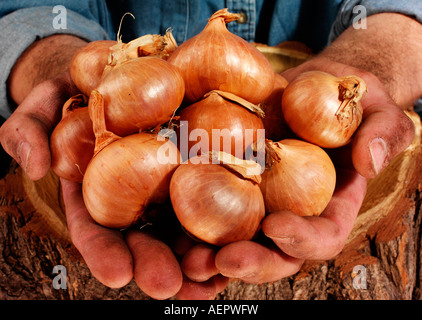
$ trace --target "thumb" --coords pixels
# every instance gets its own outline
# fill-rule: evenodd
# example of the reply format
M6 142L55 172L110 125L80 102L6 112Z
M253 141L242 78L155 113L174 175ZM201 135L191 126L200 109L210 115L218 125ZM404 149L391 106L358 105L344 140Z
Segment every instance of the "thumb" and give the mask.
M32 180L37 180L41 178L46 174L50 167L51 160L49 146L49 136L54 127L60 120L62 107L65 101L75 92L75 88L71 83L69 75L63 75L57 78L43 82L34 88L17 108L14 112L4 123L0 129L0 141L5 151L18 162Z
M359 173L368 178L372 178L379 174L396 156L407 148L411 143L414 137L415 131L413 122L393 101L378 85L370 82L373 91L362 102L364 110L362 123L356 133L352 145L352 159L354 166Z

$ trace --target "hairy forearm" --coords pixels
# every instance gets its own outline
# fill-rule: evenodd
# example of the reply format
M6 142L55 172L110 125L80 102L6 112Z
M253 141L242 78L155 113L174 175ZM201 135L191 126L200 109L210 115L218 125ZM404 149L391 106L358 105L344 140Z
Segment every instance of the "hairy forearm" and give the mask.
M74 53L87 42L75 36L62 34L60 35L54 35L37 41L27 48L23 54L19 58L15 64L8 78L8 89L10 98L17 104L20 104L32 89L38 84L44 81L55 77L60 74L69 70L70 62Z
M411 18L403 15L392 13L383 13L367 17L367 29L355 29L351 27L346 31L318 56L368 71L376 75L384 85L390 95L400 107L407 108L413 105L414 101L422 96L422 24Z

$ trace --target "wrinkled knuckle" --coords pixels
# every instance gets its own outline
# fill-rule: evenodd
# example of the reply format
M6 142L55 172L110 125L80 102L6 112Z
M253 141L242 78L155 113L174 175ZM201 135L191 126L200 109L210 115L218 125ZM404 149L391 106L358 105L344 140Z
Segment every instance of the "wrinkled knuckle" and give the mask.
M13 125L9 122L5 122L3 126L1 127L0 128L0 142L4 150L10 154L14 154L17 148L17 144L18 144L15 137L15 132L19 132L19 128Z
M403 133L407 133L409 138L413 139L413 138L415 134L415 125L414 123L407 115L403 113L402 116L403 119L402 124L402 130L401 130Z
M68 85L61 80L59 79L49 79L42 83L43 89L45 92L50 94L60 99L64 98L69 96L69 90Z
M415 126L412 120L403 112L401 112L401 116L398 119L397 124L395 130L392 130L392 136L389 142L389 146L391 153L391 158L393 158L400 153L410 146L415 136Z

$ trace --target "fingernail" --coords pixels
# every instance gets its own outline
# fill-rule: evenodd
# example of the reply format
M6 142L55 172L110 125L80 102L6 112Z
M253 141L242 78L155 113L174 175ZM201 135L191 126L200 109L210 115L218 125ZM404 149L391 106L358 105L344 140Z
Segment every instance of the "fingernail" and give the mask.
M19 163L20 165L24 170L26 172L28 161L29 156L31 151L31 147L29 143L27 142L21 142L19 146L17 151L19 158Z
M264 232L264 233L266 236L274 241L277 241L277 243L287 244L292 245L295 241L295 237L293 236L287 236L277 235L279 234L274 235L268 232Z
M373 140L372 140L369 145L369 149L371 154L373 167L376 174L377 174L386 166L387 162L387 154L388 154L386 142L381 138L377 138Z

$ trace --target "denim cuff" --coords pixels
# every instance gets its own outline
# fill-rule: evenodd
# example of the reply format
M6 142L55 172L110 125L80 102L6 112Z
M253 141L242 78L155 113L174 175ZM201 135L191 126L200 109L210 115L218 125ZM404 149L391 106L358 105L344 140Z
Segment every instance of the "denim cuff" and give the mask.
M21 54L34 42L38 40L54 34L65 34L74 35L89 41L107 39L107 33L97 22L90 20L75 12L67 9L65 13L56 11L56 13L53 12L53 7L35 7L16 10L0 19L0 59L0 116L6 119L10 116L13 111L8 99L7 84L7 80L13 66ZM60 20L59 14L63 14L64 19Z
M422 23L422 1L418 0L396 1L398 0L380 0L376 1L372 0L345 0L340 6L337 17L332 27L329 37L329 43L333 41L343 32L349 27L352 26L355 21L358 22L360 17L364 15L366 10L366 16L368 17L375 14L389 12L400 13L411 17Z

